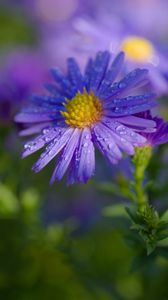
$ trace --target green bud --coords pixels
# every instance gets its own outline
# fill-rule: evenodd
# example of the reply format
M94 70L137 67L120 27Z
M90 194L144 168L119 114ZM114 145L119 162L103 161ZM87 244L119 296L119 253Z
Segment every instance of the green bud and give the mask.
M135 150L135 153L132 159L132 161L136 168L136 176L139 180L143 178L144 174L145 171L148 165L152 155L152 147L149 145L145 145L145 146L138 148L138 146Z
M21 202L23 209L27 212L31 212L35 211L38 207L39 203L39 196L36 190L34 189L29 189L23 193Z
M14 193L5 185L1 183L0 184L0 216L2 216L4 217L13 215L18 212L19 209L18 200Z

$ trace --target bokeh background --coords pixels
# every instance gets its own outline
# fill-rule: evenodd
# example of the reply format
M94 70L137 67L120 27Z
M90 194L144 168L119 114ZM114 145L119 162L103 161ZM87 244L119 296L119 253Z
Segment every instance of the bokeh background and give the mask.
M142 300L149 299L168 300L168 252L164 251L147 257L138 237L131 232L128 219L118 213L120 209L128 201L115 190L115 184L123 190L127 184L126 179L131 178L131 163L127 157L117 166L111 167L97 154L96 177L86 185L66 187L65 182L57 183L50 187L49 182L54 163L50 165L39 174L34 174L30 168L38 155L22 160L20 156L25 139L18 136L20 128L14 121L14 116L32 93L46 94L43 85L51 80L48 70L52 67L59 66L62 70L66 71L66 58L73 55L77 58L82 69L88 58L99 50L114 50L117 41L127 33L139 35L149 39L156 45L158 57L166 63L168 56L168 4L167 0L64 0L0 0L0 7L0 299L8 300L44 300L48 299L69 300L128 300ZM165 145L155 150L147 175L156 182L149 196L152 203L162 212L168 205L168 155L168 147ZM168 90L168 69L164 63L165 68L160 68L165 80L158 76L160 111L168 120L168 98L166 94Z

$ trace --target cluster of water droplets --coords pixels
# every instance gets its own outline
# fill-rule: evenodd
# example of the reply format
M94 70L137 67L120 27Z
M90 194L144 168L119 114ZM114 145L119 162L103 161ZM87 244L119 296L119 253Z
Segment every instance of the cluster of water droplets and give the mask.
M90 88L95 92L96 92L100 85L102 80L103 80L108 64L110 56L108 52L99 52L97 55L93 65L90 81Z
M55 127L53 128L49 127L42 129L42 134L33 140L29 142L27 142L24 146L25 153L24 151L23 156L25 156L29 155L45 146L48 143L53 140L54 140L55 137L60 134L61 130L59 127Z
M103 94L99 95L103 98L101 99L107 99L110 97L115 95L116 96L118 95L126 89L128 88L132 88L132 87L136 86L139 81L142 81L143 77L146 75L147 71L144 69L136 69L134 70L128 74L119 82L112 83L106 90Z
M73 164L74 164L74 168L75 172L74 171L75 180L79 182L87 182L88 179L94 174L95 166L95 155L94 146L92 140L91 132L90 129L86 128L81 134L80 143L79 141L78 147L77 147L75 152Z
M99 125L95 126L94 131L94 139L96 144L98 148L102 153L104 155L113 163L120 159L121 159L122 156L120 151L117 145L114 136L113 138L113 133L109 128L102 124L101 126Z
M61 128L57 130L56 134L48 145L45 150L40 156L37 162L34 164L33 169L36 172L40 171L43 167L51 161L61 150L65 145L67 142L69 138L70 132L71 129Z
M121 123L117 121L113 121L107 118L104 118L104 124L105 124L121 138L119 139L123 142L132 142L130 143L134 146L139 146L143 145L144 141L145 141L144 137L134 131L133 129L129 128Z
M72 98L73 98L77 91L77 87L71 83L68 77L66 79L66 76L58 69L52 69L51 72L52 75L55 80L61 87L65 96L71 99Z

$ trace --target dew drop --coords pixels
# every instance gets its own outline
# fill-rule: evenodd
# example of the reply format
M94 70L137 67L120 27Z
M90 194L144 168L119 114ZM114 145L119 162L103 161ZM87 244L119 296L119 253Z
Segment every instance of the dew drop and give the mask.
M44 133L42 134L48 134L49 133L49 129L48 128L44 128L42 132Z
M128 141L126 139L122 138L120 138L121 142L126 143Z
M50 138L48 137L44 137L44 142L49 142L50 140Z
M126 84L122 82L119 84L119 88L125 88L126 86Z
M48 153L49 157L50 156L54 155L55 152L52 148Z
M132 131L130 135L132 136L130 137L134 137L135 135L136 134Z
M30 142L24 145L24 149L34 150L35 149L37 144L35 143L37 142Z
M29 145L27 144L25 144L24 147L25 151L27 149L29 149Z
M120 125L116 127L116 131L120 133L121 131L125 131L125 127L122 125Z
M87 140L89 139L89 135L88 133L85 137L86 141Z
M113 146L112 142L111 144L108 144L108 149L111 150Z

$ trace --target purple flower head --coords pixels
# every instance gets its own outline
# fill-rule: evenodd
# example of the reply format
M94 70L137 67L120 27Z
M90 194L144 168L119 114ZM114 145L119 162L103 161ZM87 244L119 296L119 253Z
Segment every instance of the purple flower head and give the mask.
M128 0L122 1L118 0L104 0L96 1L92 0L92 10L88 8L85 13L79 13L73 16L69 21L64 23L64 27L60 28L56 21L54 29L43 30L42 37L42 48L47 57L50 59L51 63L58 63L62 68L67 57L74 56L78 59L81 66L85 65L88 58L100 50L102 51L107 50L114 54L124 50L127 58L126 69L127 73L134 68L147 68L149 71L149 76L150 82L158 94L168 94L168 54L168 48L166 44L167 30L168 26L167 15L168 1L148 0ZM138 10L138 14L134 13Z
M156 128L155 132L148 133L144 133L144 138L145 136L147 140L147 144L148 144L152 146L163 144L168 142L168 122L164 122L163 118L157 116L153 117L152 116L149 110L146 112L141 113L143 114L139 114L139 116L149 120L149 119L154 121L156 124Z
M27 124L27 128L21 132L21 135L27 135L39 133L37 137L25 144L24 148L23 157L27 156L46 146L47 147L33 167L34 172L38 172L42 169L54 158L60 153L54 172L51 179L51 184L56 180L61 180L65 173L68 172L68 184L72 184L75 182L87 182L90 177L94 174L95 168L95 149L96 147L111 164L116 164L122 157L122 151L133 156L135 147L139 147L146 143L146 139L143 135L144 132L150 132L155 131L155 121L146 118L142 118L135 115L149 110L156 104L154 101L154 94L150 93L141 95L137 95L135 91L146 82L147 73L147 69L136 69L128 74L117 82L115 80L118 75L123 64L124 55L123 52L119 53L109 67L110 55L108 51L103 52L98 52L94 60L90 59L85 70L84 75L81 74L79 67L75 59L71 58L68 59L68 71L66 76L56 68L51 71L56 83L47 84L46 87L52 95L40 96L35 95L31 98L32 105L25 109L15 117L15 121Z
M128 72L134 68L147 68L149 71L149 80L153 87L157 92L159 94L164 94L168 93L168 85L167 76L168 70L167 53L168 53L166 45L157 40L154 39L152 33L151 35L143 33L143 35L134 25L134 23L130 24L123 22L119 17L114 19L110 23L111 17L107 12L103 19L98 18L93 20L88 17L74 19L73 26L74 24L74 31L71 31L69 42L69 50L76 52L82 64L84 59L99 49L101 44L101 50L108 49L111 53L115 54L120 51L124 51L127 58L127 62L125 66L126 71ZM63 39L59 39L63 44ZM115 27L115 33L113 32Z
M96 14L104 15L108 13L113 18L119 17L128 26L134 27L138 31L140 35L146 35L160 39L164 39L167 35L168 21L167 15L168 5L168 1L166 0L112 0L114 1L108 0L103 0L97 1L91 0L95 3L95 7L97 11Z

